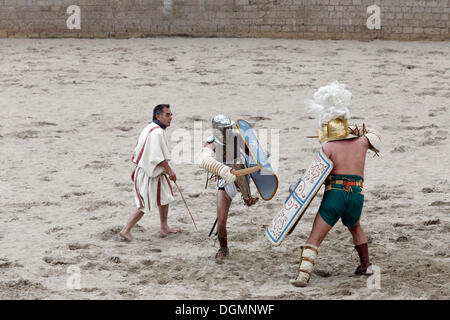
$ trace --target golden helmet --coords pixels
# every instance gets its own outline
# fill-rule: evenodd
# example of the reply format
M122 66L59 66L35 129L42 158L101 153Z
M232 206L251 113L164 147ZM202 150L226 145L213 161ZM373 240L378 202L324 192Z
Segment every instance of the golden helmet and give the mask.
M332 120L327 123L322 123L322 129L318 131L318 137L321 144L328 141L332 141L350 139L358 137L359 136L354 135L349 132L349 128L347 120L344 116L340 116Z

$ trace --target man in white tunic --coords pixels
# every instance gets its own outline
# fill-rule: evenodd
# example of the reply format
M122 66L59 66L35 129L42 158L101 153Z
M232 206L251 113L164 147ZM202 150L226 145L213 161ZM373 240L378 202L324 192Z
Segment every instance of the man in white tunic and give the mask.
M161 228L160 235L164 237L171 233L177 233L178 230L170 228L167 221L168 217L169 204L174 201L173 191L169 179L176 182L176 176L168 163L170 160L170 155L165 129L170 126L172 119L172 113L168 104L160 104L153 109L153 122L148 125L142 130L133 154L132 161L137 165L132 174L133 186L133 190L137 209L132 214L127 224L120 232L120 236L126 240L133 241L131 230L134 226L145 214L158 207L160 218Z

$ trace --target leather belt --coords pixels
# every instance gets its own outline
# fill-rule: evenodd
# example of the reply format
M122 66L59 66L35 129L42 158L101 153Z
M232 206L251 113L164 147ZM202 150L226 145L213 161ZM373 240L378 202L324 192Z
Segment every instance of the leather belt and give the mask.
M350 192L354 192L351 186L356 186L361 188L361 192L357 192L364 195L363 186L363 182L362 180L356 181L336 180L331 179L327 179L326 181L326 185L325 190L326 191L333 189L338 190ZM333 184L344 185L344 189L338 188L333 188L332 186Z

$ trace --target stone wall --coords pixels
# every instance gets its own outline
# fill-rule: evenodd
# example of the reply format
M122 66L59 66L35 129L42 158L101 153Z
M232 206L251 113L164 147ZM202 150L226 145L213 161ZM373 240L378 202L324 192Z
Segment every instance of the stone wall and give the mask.
M64 37L97 38L118 38L162 36L243 37L261 37L315 39L358 39L362 40L381 39L414 40L430 39L435 40L449 40L450 24L449 20L450 8L449 0L0 0L0 37L25 38L60 38ZM373 4L379 8L379 16L374 10L368 10ZM78 7L79 11L67 11L72 4ZM378 21L380 29L373 28Z

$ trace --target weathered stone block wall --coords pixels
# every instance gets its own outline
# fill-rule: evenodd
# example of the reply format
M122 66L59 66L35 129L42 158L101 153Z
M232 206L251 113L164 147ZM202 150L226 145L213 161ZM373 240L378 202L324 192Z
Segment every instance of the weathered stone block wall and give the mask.
M97 38L113 37L120 38L176 35L218 37L260 37L322 39L360 39L364 40L377 39L417 40L422 39L449 40L450 24L449 20L450 8L449 0L0 0L0 37L27 37L31 38L66 37ZM371 14L367 12L367 8L375 4L380 8L381 28L372 30L367 27L367 21ZM67 8L73 4L80 8L80 29L69 29L67 22L72 13L67 13Z

